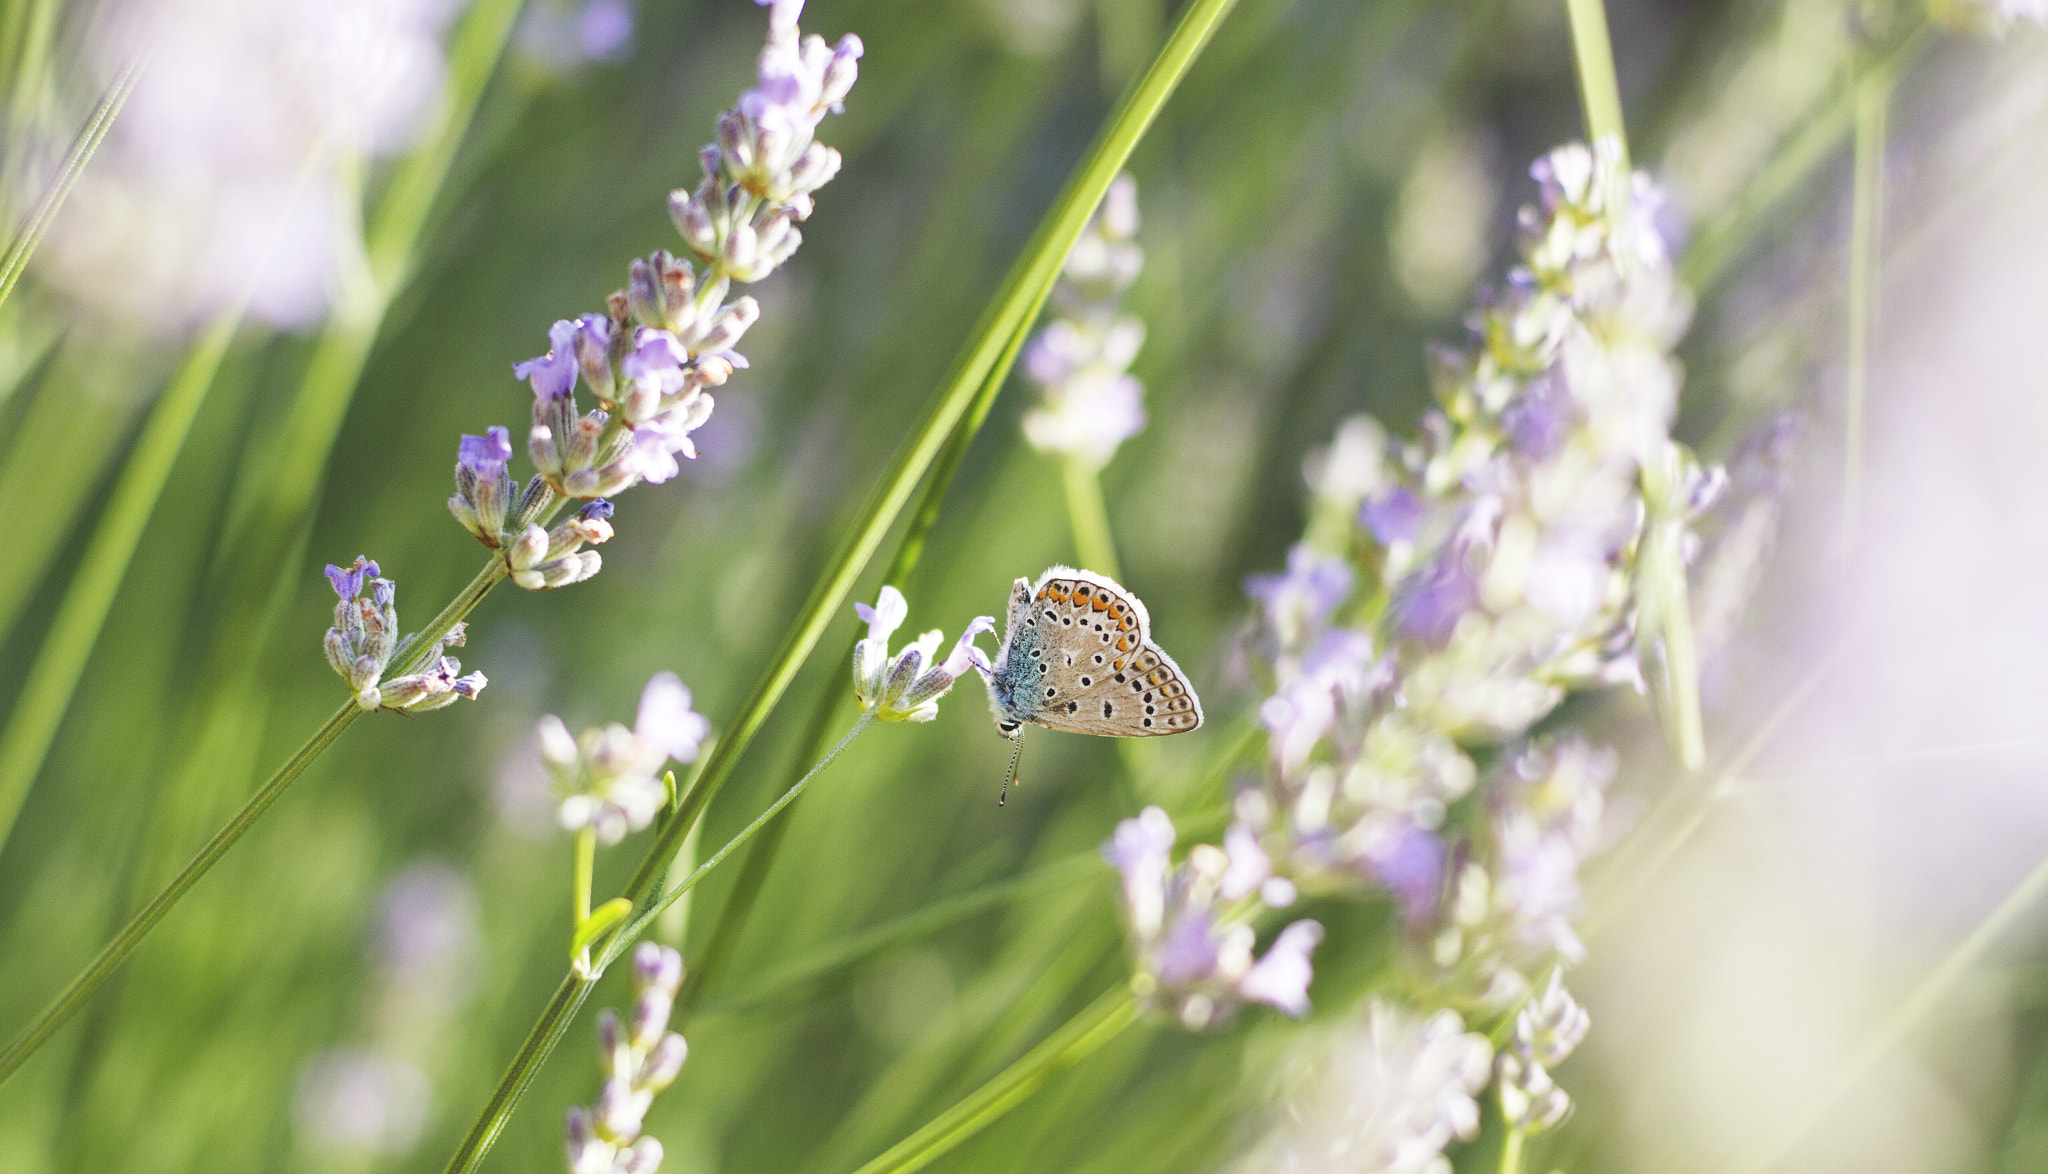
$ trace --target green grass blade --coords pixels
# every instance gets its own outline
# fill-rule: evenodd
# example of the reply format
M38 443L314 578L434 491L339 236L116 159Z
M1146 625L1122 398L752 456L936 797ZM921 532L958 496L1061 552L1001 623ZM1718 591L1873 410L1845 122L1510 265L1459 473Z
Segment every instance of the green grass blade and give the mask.
M855 1174L907 1174L923 1168L967 1140L1035 1092L1056 1074L1086 1057L1135 1022L1138 1009L1128 990L1119 985L1106 993L1046 1039L977 1090L860 1168Z
M1872 76L1895 75L1927 48L1930 39L1924 23L1901 38L1893 48L1862 63L1848 82L1827 104L1800 121L1799 129L1784 141L1731 205L1698 229L1680 265L1680 280L1702 295L1720 280L1734 261L1765 226L1772 212L1807 180L1853 131L1859 87Z
M4 849L25 797L46 756L150 517L243 316L239 303L218 315L197 339L147 419L28 674L20 697L0 735L0 851Z
M1852 552L1860 526L1865 420L1872 332L1877 325L1883 222L1887 115L1892 85L1892 74L1880 70L1858 80L1855 89L1854 172L1847 314L1848 365L1845 392L1842 510L1839 541L1843 558Z
M4 303L18 281L32 255L94 153L112 126L141 73L145 62L139 57L127 65L99 100L86 124L73 144L57 176L17 233L4 259L0 259L0 303Z
M365 712L350 701L343 704L251 797L164 889L160 891L0 1055L0 1083L13 1074L27 1058L76 1012L122 963L149 932L339 736ZM427 652L507 574L502 560L494 558L423 631L410 652L394 661L391 676L417 671Z

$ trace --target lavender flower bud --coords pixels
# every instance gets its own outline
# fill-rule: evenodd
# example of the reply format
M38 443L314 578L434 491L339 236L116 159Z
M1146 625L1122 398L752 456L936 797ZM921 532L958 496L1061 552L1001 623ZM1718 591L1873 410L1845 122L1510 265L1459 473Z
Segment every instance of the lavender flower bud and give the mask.
M657 990L673 999L680 987L683 976L683 963L679 951L650 942L642 942L636 947L633 959L633 983L636 991ZM662 673L651 679L643 698L639 726L649 726L649 698L672 687L681 690L680 705L687 711L689 695L672 674ZM689 714L699 724L696 738L700 740L707 725L700 716ZM689 757L694 759L695 747L693 743L689 749Z
M508 510L513 502L515 487L507 470L511 454L508 429L493 426L481 437L466 435L462 437L455 474L457 492L449 501L451 511L473 535L488 546L498 547Z
M674 1081L687 1057L688 1049L685 1039L679 1034L671 1032L663 1036L651 1049L643 1067L639 1082L641 1087L657 1093Z
M659 1041L666 1029L673 1006L673 996L658 987L649 987L641 991L633 1007L630 1028L630 1039L635 1050L645 1051Z
M657 1138L645 1137L621 1152L617 1157L616 1174L655 1174L664 1158L663 1147Z
M629 1143L639 1135L646 1111L651 1105L652 1093L633 1089L627 1078L615 1075L604 1082L593 1108L598 1135L615 1143Z
M1503 1052L1498 1059L1498 1092L1503 1119L1511 1127L1533 1134L1549 1129L1563 1120L1571 1109L1571 1097L1558 1087L1544 1066Z
M572 1106L567 1112L564 1128L566 1159L569 1174L612 1174L615 1146L597 1137L594 1120L589 1110L580 1106Z

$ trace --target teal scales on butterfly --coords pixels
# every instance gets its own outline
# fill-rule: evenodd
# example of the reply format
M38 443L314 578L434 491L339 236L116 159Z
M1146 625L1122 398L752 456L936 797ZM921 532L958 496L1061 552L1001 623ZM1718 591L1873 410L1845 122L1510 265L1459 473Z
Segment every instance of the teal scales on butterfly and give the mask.
M1146 608L1135 596L1102 574L1056 565L1042 574L1035 584L1020 578L1013 585L1003 642L986 681L998 731L1007 737L1019 737L1024 722L1067 732L1119 737L1155 737L1188 732L1199 727L1204 719L1198 698L1174 660L1153 642Z

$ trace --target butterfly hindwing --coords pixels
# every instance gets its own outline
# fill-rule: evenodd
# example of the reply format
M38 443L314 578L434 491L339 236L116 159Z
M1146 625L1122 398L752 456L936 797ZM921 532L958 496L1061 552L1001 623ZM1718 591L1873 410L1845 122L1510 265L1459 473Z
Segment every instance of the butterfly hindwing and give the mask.
M1173 660L1150 639L1149 618L1141 602L1105 576L1056 566L1041 577L1031 593L1028 621L1036 631L1035 659L1042 666L1027 721L1056 730L1119 737L1162 736L1196 729L1203 719L1198 699Z

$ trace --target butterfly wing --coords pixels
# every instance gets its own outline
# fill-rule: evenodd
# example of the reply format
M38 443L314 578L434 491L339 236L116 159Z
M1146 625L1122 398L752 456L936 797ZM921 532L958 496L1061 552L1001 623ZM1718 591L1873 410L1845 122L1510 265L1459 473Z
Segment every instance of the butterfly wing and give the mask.
M1091 572L1056 566L1043 575L1033 589L1029 621L1039 634L1031 653L1041 666L1029 721L1055 730L1118 737L1162 736L1197 729L1203 720L1199 700L1174 661L1150 639L1149 618L1141 602L1110 579Z

